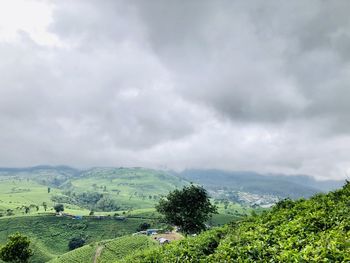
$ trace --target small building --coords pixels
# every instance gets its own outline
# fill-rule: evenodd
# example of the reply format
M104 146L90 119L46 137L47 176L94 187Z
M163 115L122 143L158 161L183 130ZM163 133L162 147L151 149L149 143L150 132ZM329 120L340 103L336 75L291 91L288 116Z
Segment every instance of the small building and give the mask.
M162 245L170 243L170 240L169 240L165 238L162 237L158 239L158 240L161 246Z
M147 235L156 235L158 231L158 229L147 229L146 231Z

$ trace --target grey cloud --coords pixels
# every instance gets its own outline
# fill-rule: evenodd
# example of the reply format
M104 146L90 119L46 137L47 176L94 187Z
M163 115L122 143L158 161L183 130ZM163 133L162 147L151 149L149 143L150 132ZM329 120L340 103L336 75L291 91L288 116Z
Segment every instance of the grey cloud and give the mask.
M309 173L317 176L341 177L350 167L346 153L350 143L348 114L350 93L348 88L349 78L349 3L345 1L293 1L282 3L270 1L130 1L66 1L54 1L52 22L48 30L57 36L62 45L52 47L37 44L27 32L19 32L21 40L15 43L0 42L0 121L5 124L0 133L0 165L27 165L43 163L63 163L86 166L101 165L138 165L179 169L198 167L264 171L268 172Z

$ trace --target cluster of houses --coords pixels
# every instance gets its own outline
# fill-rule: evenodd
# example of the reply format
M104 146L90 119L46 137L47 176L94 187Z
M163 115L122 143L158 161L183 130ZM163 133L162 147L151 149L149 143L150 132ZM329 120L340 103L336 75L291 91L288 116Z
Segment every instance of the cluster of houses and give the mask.
M158 235L159 232L163 230L159 229L147 229L147 230L134 233L133 236L138 235L145 235L149 236L154 235ZM70 218L76 220L82 220L83 218L84 217L81 215L74 215L66 213L60 212L56 215ZM106 216L102 215L96 216L98 215L91 215L87 216L84 216L85 217L91 219L95 219L100 220L105 219L109 219L112 217L110 216ZM155 237L154 239L159 241L159 244L163 245L166 244L170 243L170 240L163 237ZM126 219L126 217L118 216L116 216L112 218L116 220L125 221Z
M158 235L159 231L163 231L160 229L148 229L144 231L140 231L133 234L133 236L138 235L147 235L149 236L154 235ZM159 241L159 244L163 245L166 244L170 243L170 240L167 239L163 237L155 237L154 239Z

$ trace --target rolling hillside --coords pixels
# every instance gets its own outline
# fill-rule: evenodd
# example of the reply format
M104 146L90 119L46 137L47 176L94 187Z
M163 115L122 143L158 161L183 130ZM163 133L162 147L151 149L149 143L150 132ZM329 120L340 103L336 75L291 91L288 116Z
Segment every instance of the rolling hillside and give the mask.
M158 246L158 242L151 239L151 237L145 236L124 236L119 238L93 243L74 250L64 254L48 262L51 263L65 263L69 262L100 263L113 263L117 259L122 259L127 256L138 252L147 249Z
M54 167L48 166L40 166L29 168L0 168L0 216L15 215L24 215L35 214L44 212L43 203L46 203L48 211L52 211L52 207L54 203L64 203L67 212L78 214L88 214L91 209L100 212L120 211L149 208L153 208L155 203L159 200L160 196L165 194L177 187L181 187L189 183L187 181L176 176L160 171L141 168L95 168L84 171L80 171L69 167L63 166ZM93 204L98 202L101 198L106 203L115 203L108 209L94 207ZM31 208L25 214L25 207Z
M99 241L124 236L135 232L140 223L145 221L139 218L128 218L124 221L116 220L112 217L101 220L90 218L84 218L81 220L74 220L66 217L48 216L23 216L21 217L12 217L0 219L0 244L5 243L8 235L19 232L28 236L32 242L33 250L35 252L31 262L45 262L53 258L68 252L68 243L71 238L79 236L85 238L88 245ZM147 220L155 229L161 225L157 221Z
M285 200L278 203L273 209L258 216L252 216L244 220L235 222L228 226L207 231L195 238L188 238L161 248L143 251L137 255L133 255L122 260L116 260L116 262L316 262L350 262L350 182L341 189L327 194L318 194L308 200L300 199L295 201Z

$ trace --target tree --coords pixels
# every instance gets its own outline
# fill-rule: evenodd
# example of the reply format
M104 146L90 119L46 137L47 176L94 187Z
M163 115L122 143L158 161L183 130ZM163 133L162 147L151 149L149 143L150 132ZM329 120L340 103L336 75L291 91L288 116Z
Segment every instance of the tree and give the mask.
M30 244L30 241L28 237L24 236L19 233L18 233L11 235L8 237L8 241L5 246L1 247L0 252L0 259L6 262L13 262L26 263L28 262L30 257L33 255L33 251L29 248Z
M43 202L42 205L43 206L45 211L47 210L47 203L45 202Z
M148 229L148 227L149 229L151 225L149 223L145 222L143 223L141 223L137 229L137 231L144 231Z
M30 207L26 206L22 207L24 208L26 214L28 214L30 211Z
M81 237L74 237L69 241L68 248L69 246L69 250L73 250L77 248L82 247L85 243L85 239L84 239Z
M181 190L176 189L168 194L165 198L161 198L156 208L158 212L164 215L164 218L167 223L176 225L181 228L183 232L187 234L200 232L206 228L205 223L210 218L212 214L217 213L217 207L211 203L207 191L202 187L191 184L190 186L186 186Z
M112 211L116 211L120 209L120 207L116 202L116 201L112 199L107 196L103 196L96 204L96 209L109 212Z
M64 211L64 205L62 204L56 204L54 207L54 209L56 212L57 213Z

